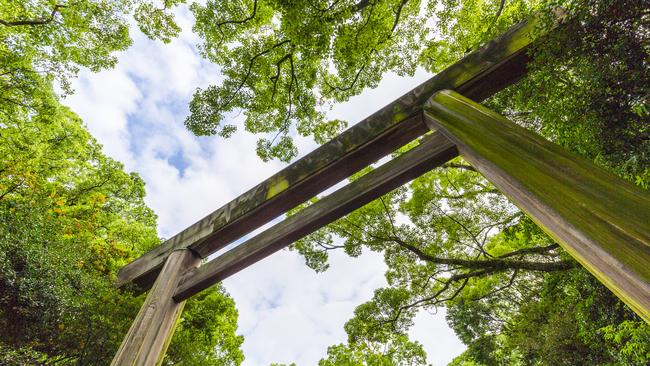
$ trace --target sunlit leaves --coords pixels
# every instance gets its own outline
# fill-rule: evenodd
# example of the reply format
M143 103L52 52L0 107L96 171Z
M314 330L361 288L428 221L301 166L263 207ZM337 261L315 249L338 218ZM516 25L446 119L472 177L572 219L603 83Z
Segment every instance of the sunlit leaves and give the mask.
M198 135L225 135L223 124L238 110L245 112L245 130L264 136L256 151L265 160L276 158L287 161L298 154L292 142L275 136L313 136L319 144L335 135L346 125L327 119L327 113L333 103L342 102L368 88L376 87L385 73L390 72L405 76L413 74L419 65L435 72L450 64L542 6L542 1L429 1L407 0L372 1L297 1L281 2L265 0L253 0L226 2L210 0L203 5L193 4L191 8L196 18L194 29L202 38L201 50L204 57L220 66L225 79L217 85L197 90L191 103L190 114L186 120L187 127Z
M381 344L365 343L346 345L341 344L330 346L327 351L327 357L319 362L319 366L335 366L339 365L354 366L390 366L407 365L409 366L426 364L426 356L421 344L409 341L405 335L393 334L390 341Z
M151 2L144 2L135 8L133 16L137 23L141 31L151 39L159 39L165 43L169 43L171 39L177 36L181 30L179 26L174 22L174 18L171 12L174 5L185 2L185 0L165 0L163 4L155 4Z
M132 43L129 33L129 21L132 16L142 31L151 38L168 42L180 31L171 14L173 7L185 1L179 0L151 1L147 0L119 0L109 1L97 0L63 1L42 0L28 1L0 0L0 112L0 124L5 120L28 119L35 115L43 114L58 103L52 100L52 94L49 88L41 88L42 83L55 82L63 94L73 93L70 81L83 66L94 72L113 67L117 62L116 53L127 49Z
M243 337L236 335L238 314L234 302L220 284L209 289L203 291L186 304L178 326L172 340L172 345L167 354L164 364L231 366L239 365L243 361L244 356L240 348L243 342Z
M58 102L47 80L37 78L39 93L31 96L47 101L47 109L19 105L13 112L17 119L4 119L0 125L0 340L0 363L19 364L19 360L37 359L44 363L66 360L81 365L96 365L109 363L142 302L127 291L118 291L114 286L116 273L122 266L160 243L156 230L156 216L144 202L144 181L135 173L126 173L122 164L104 155L99 144L91 137L78 116ZM199 318L203 320L182 327L177 338L170 346L170 357L166 364L187 364L201 355L200 364L238 365L242 359L240 348L242 338L235 334L237 317L232 300L221 288L214 288L191 300L185 313L188 318ZM198 350L194 355L187 349Z

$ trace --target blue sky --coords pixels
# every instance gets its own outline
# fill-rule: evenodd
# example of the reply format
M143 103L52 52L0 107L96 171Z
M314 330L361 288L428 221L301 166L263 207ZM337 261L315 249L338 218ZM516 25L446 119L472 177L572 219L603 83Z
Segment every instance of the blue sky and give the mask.
M135 29L131 30L135 42L128 51L119 55L119 65L114 69L94 74L84 70L73 84L76 92L63 101L80 115L108 155L124 163L127 170L139 172L147 184L147 203L158 215L159 236L169 237L213 211L282 168L284 164L277 162L263 163L255 154L255 136L241 131L226 140L216 137L195 137L182 126L194 88L220 82L219 69L198 57L196 46L200 41L191 31L192 16L184 9L179 9L177 18L183 30L181 36L168 45L150 41ZM386 284L383 274L385 266L380 255L369 252L354 260L341 253L332 255L330 270L319 275L307 268L298 254L284 250L260 262L225 281L225 286L236 301L239 312L239 333L244 335L245 365L254 366L277 362L313 365L324 356L329 345L345 342L344 323L351 317L355 307L371 298L374 290ZM329 117L346 119L353 124L401 95L429 77L421 71L412 79L388 75L376 90L369 90L332 110ZM410 336L423 344L433 365L444 365L465 349L446 324L443 309L436 314L419 313ZM316 147L311 139L298 138L301 156ZM232 116L235 123L241 122L238 117Z

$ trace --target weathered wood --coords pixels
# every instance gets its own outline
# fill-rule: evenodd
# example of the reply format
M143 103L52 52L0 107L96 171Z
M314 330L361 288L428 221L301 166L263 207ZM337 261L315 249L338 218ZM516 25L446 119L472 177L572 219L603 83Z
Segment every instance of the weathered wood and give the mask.
M527 214L587 269L645 320L650 322L650 194L643 190L596 166L590 161L574 154L451 90L435 93L425 106L426 121L429 126L440 131L457 144L461 155Z
M297 213L204 265L200 268L188 273L183 277L174 297L179 302L273 253L325 225L351 212L369 202L455 157L458 153L454 145L440 133L434 132L434 134L426 137L423 143L399 157L392 160Z
M173 335L173 331L184 306L184 301L177 302L172 298L182 274L189 270L196 268L200 262L199 258L188 249L175 251L170 254L131 327L112 362L111 366L133 366L158 365L164 356L167 347Z
M428 130L420 118L422 106L426 99L437 90L454 89L478 100L485 98L516 81L526 73L527 51L533 43L534 36L539 33L536 27L538 22L534 17L533 20L515 25L503 35L443 71L306 156L271 177L121 269L118 275L118 287L133 282L142 289L150 287L169 253L175 249L188 247L205 257L335 184L351 174L386 155L424 133Z

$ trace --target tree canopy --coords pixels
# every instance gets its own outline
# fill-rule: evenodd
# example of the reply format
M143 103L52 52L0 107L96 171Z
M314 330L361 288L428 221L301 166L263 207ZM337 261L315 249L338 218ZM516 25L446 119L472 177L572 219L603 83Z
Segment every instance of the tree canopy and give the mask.
M63 95L71 92L70 79L76 76L81 67L96 71L113 67L117 62L117 52L126 50L132 43L129 33L129 22L132 18L142 31L151 38L169 42L180 30L169 11L180 2L167 0L158 8L153 1L141 0L127 0L105 1L98 0L58 1L46 0L26 1L0 0L0 102L5 119L26 118L33 114L56 105L49 91L42 88L43 83L54 83L62 89Z
M48 91L53 104L45 112L33 115L28 119L2 120L0 152L0 344L0 364L57 363L92 365L109 363L143 300L114 288L117 269L161 242L156 233L156 216L144 203L144 182L137 174L124 172L122 164L104 155L99 144L88 133L79 118L66 107L57 104L49 85L41 84L43 95ZM176 336L170 347L167 364L239 364L244 357L239 348L243 339L235 334L237 318L234 303L222 287L216 287L189 302Z
M378 84L387 72L411 76L419 66L434 73L534 12L563 5L571 20L535 50L529 76L486 102L489 107L647 189L650 182L650 56L650 11L643 0L505 0L423 1L396 0L208 1L190 4L202 56L222 67L222 83L196 90L185 125L196 134L230 136L237 128L229 122L234 112L244 111L246 130L261 135L256 149L261 158L289 160L298 154L291 137L299 134L323 142L347 127L347 121L327 119L331 106ZM0 283L0 364L58 363L100 365L109 361L143 300L113 289L115 270L160 242L155 229L156 215L144 204L144 183L136 173L125 173L122 164L104 155L75 113L59 103L59 96L72 92L69 82L82 66L95 71L115 66L118 53L130 46L129 24L136 24L146 36L168 43L180 31L172 12L183 0L54 1L44 0L22 2L0 0ZM366 250L382 253L388 266L386 287L377 290L370 301L359 306L346 326L347 343L330 346L320 365L415 365L427 363L422 345L407 338L417 311L447 307L447 320L468 348L452 365L541 364L644 364L650 357L650 327L575 262L561 248L465 162L457 158L293 245L313 270L326 271L329 251L341 250L354 257ZM236 335L237 312L224 287L216 286L189 301L168 352L166 364L241 364L241 337Z
M544 1L416 1L400 0L378 1L277 1L251 0L227 2L208 0L204 5L192 4L191 8L196 19L194 30L203 38L199 48L204 57L221 66L224 79L220 84L197 90L190 105L190 114L185 122L189 129L199 135L218 134L228 138L237 128L226 122L230 112L241 110L245 113L245 129L263 136L258 140L257 151L263 160L278 158L287 161L296 156L297 150L292 141L291 135L313 136L317 143L325 142L347 126L347 121L327 119L327 112L334 103L346 101L366 88L376 87L385 73L393 72L399 75L413 75L418 65L434 73L459 59L465 53L497 35L507 27L521 20L543 5Z
M566 365L587 364L643 365L650 356L650 327L577 263L471 167L459 159L444 165L295 244L293 248L305 256L307 265L318 271L327 269L328 251L342 250L355 257L365 249L383 253L388 269L385 275L389 286L377 290L372 300L359 306L346 326L349 347L385 342L388 336L407 335L417 311L447 307L447 321L469 349L454 361L453 365L540 364ZM537 50L529 76L486 102L491 108L613 171L647 189L650 144L646 129L650 120L648 112L648 32L650 21L647 12L639 14L640 2L587 1L572 10L573 21L547 39Z
M82 66L94 71L114 66L117 61L115 53L130 46L127 16L132 15L147 35L166 41L179 30L164 9L156 9L148 2L117 1L31 2L1 1L0 6L0 176L0 365L51 364L99 365L109 363L144 299L118 290L113 286L118 268L160 243L156 230L156 215L144 204L145 184L138 174L125 172L122 164L106 156L77 115L59 102L59 95L53 90L56 82L65 93L70 92L69 81ZM236 334L237 316L233 301L222 287L214 287L189 302L164 364L237 365L244 359L240 347L244 339Z

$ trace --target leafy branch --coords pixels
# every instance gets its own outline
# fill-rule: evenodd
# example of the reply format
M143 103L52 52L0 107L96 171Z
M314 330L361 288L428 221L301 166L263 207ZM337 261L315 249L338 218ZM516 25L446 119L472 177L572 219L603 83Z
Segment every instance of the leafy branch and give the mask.
M284 40L279 42L268 48L260 52L255 55L250 59L246 74L245 75L234 92L232 93L230 98L221 106L225 110L239 93L246 82L250 76L252 72L253 67L256 60L257 59L284 45L291 42L290 40Z
M58 4L53 7L53 9L48 17L46 18L27 20L23 20L9 21L0 19L0 24L7 26L22 26L26 25L29 26L44 25L49 23L53 21L57 13L60 13L60 9L68 7L66 5Z
M402 0L395 11L395 17L390 31L383 41L379 42L377 46L384 44L390 40L399 23L404 6L408 3L409 0ZM356 73L351 83L347 86L332 85L326 80L324 80L325 84L332 90L337 90L343 92L353 89L357 82L361 74L367 66L369 62L365 62ZM359 30L355 36L355 40L358 40L358 36L368 23L372 15L373 6L370 11L370 13L366 21ZM366 57L367 61L371 59L373 54L377 51L377 47L373 47ZM364 8L368 5L369 1L364 4ZM360 4L365 2L362 1Z
M243 24L255 18L258 6L258 0L255 0L253 5L253 9L251 14L247 17L243 19L239 20L228 20L220 22L216 24L218 28L222 28L220 27L227 24Z

